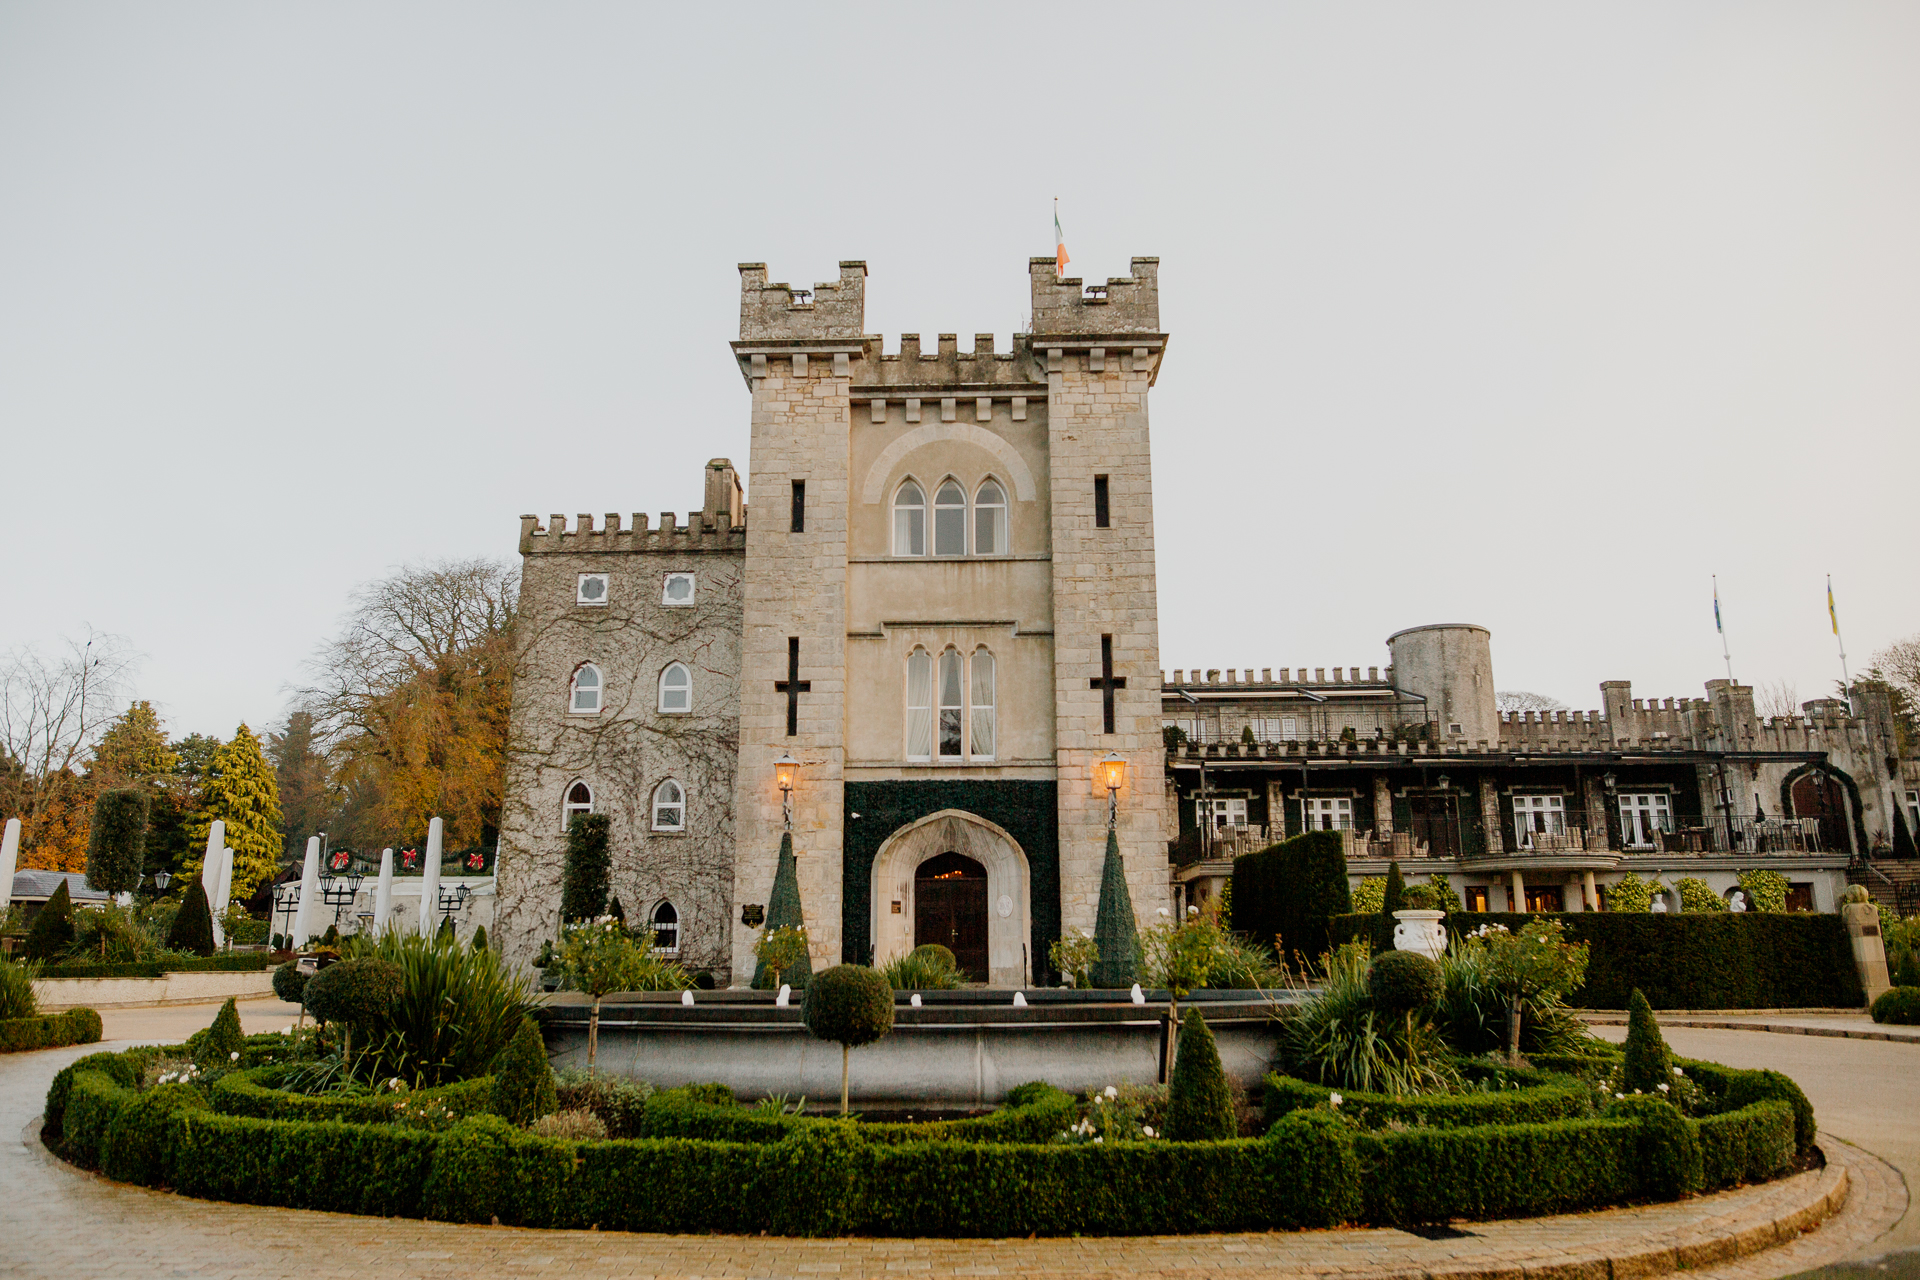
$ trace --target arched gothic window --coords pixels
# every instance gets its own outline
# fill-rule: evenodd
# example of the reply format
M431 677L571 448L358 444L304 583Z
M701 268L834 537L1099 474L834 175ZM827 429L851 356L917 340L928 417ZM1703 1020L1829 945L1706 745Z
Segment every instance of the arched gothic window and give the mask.
M679 919L677 910L670 901L663 900L653 910L650 921L653 930L655 951L666 954L677 954L679 947Z
M975 496L975 538L974 553L978 555L1003 555L1009 552L1008 513L1004 491L998 483L988 479L980 487Z
M920 556L926 554L925 498L922 489L914 482L908 479L897 490L894 503L894 523L893 554L897 556Z
M562 822L562 832L567 831L574 817L592 813L594 804L591 788L583 781L575 780L566 790L563 801Z
M603 683L601 673L593 663L583 663L574 671L570 688L570 712L582 714L597 714L602 706Z
M995 753L995 659L989 651L982 647L971 656L970 737L969 753L975 759L992 758Z
M907 759L929 761L932 755L932 709L933 659L925 649L916 649L909 655L907 669Z
M937 556L960 556L966 554L966 499L964 491L958 483L948 480L940 485L935 496L933 554Z
M653 792L652 809L652 829L656 831L682 831L685 826L685 793L683 787L675 780L669 779L660 783Z
M942 653L939 662L939 712L937 741L939 757L943 759L958 759L962 754L963 747L962 726L964 716L962 660L958 651L950 649Z
M660 677L658 707L662 713L686 713L690 711L691 689L691 676L689 668L677 661L666 666Z

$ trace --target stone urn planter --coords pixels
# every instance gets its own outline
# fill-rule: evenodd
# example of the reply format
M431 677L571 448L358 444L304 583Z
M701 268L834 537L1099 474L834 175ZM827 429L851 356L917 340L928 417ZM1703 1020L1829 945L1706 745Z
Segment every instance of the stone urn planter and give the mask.
M1446 947L1446 936L1443 924L1445 913L1439 910L1407 909L1394 912L1395 923L1393 937L1395 950L1416 952L1436 961L1444 954Z

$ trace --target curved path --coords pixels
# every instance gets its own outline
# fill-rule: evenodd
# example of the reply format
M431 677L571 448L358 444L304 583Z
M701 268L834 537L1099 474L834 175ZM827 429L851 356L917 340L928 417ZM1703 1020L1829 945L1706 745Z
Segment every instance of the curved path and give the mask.
M29 1277L282 1276L304 1280L366 1276L538 1275L664 1277L979 1275L1090 1277L1122 1275L1420 1277L1424 1280L1632 1280L1692 1262L1688 1277L1765 1280L1864 1252L1904 1211L1907 1197L1897 1174L1875 1158L1822 1136L1833 1155L1829 1171L1673 1204L1509 1222L1457 1225L1459 1232L1439 1240L1388 1229L1170 1237L976 1241L670 1236L474 1227L203 1202L105 1181L67 1166L43 1150L34 1131L46 1086L54 1072L92 1047L0 1057L0 1274ZM1851 1183L1844 1208L1829 1224L1802 1235L1811 1205L1844 1177ZM1749 1248L1781 1238L1793 1242L1724 1264L1737 1237ZM109 1029L130 1039L173 1034L127 1023L121 1017ZM281 1019L278 1009L247 1017L250 1030ZM168 1018L210 1020L211 1008L200 1015L164 1010Z

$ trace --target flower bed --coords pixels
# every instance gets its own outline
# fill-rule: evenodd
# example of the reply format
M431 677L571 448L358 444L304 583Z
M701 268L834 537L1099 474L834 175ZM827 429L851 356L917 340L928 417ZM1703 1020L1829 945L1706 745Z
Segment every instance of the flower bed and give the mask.
M102 1037L103 1029L100 1015L91 1008L75 1008L63 1012L37 1015L23 1018L0 1020L0 1053L7 1053L98 1042Z
M640 1136L586 1142L538 1136L479 1110L491 1089L477 1080L428 1091L467 1115L438 1132L381 1115L382 1098L311 1098L274 1088L285 1065L240 1066L205 1088L171 1083L135 1092L142 1072L175 1049L140 1049L86 1056L58 1075L48 1094L46 1142L72 1160L116 1178L212 1199L372 1214L531 1226L633 1230L968 1236L1170 1233L1504 1217L1602 1207L1780 1176L1812 1142L1812 1116L1797 1088L1777 1074L1686 1064L1715 1112L1691 1120L1660 1098L1599 1099L1597 1081L1613 1059L1569 1059L1592 1078L1497 1070L1488 1092L1414 1101L1345 1094L1272 1077L1266 1136L1207 1142L1058 1140L1075 1115L1074 1099L1042 1083L1020 1087L1007 1108L983 1118L922 1124L866 1124L741 1107L718 1085L658 1092L638 1110Z

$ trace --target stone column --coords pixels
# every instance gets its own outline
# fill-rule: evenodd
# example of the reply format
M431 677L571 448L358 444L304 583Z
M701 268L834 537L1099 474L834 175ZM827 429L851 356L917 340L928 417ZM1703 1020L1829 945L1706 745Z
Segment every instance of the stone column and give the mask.
M296 950L304 947L309 938L314 901L319 895L320 841L318 835L309 838L306 850L299 899L291 931L290 946Z
M21 824L19 818L10 818L6 821L4 837L0 837L0 916L6 912L10 904L11 885L16 869Z
M431 938L436 927L437 901L440 886L443 839L443 820L436 816L430 822L421 886L421 904L418 931L423 936Z
M1869 901L1847 902L1840 910L1848 931L1853 957L1869 1004L1890 987L1878 909Z
M1373 780L1374 810L1374 826L1376 838L1383 839L1394 832L1391 788L1384 774L1375 774Z
M1568 912L1579 912L1586 910L1586 904L1582 897L1582 885L1579 877L1570 873L1563 889L1563 909Z
M1510 896L1510 910L1514 912L1525 912L1525 890L1522 872L1518 869L1513 869L1510 874L1511 879L1509 892Z
M391 910L394 867L394 850L390 847L383 850L382 858L376 892L373 926L376 932L385 930Z
M1583 873L1583 885L1585 890L1587 910L1597 911L1601 909L1601 903L1593 870L1588 870Z

